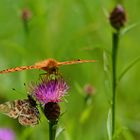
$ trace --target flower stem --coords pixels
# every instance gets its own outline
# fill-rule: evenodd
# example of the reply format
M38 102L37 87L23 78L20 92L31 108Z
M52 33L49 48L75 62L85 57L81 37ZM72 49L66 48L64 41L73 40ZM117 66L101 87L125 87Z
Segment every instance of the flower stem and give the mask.
M49 121L49 140L55 140L56 132L57 126L57 122L59 121Z
M114 33L113 32L112 39L113 42L112 47L112 139L113 137L113 136L115 132L115 116L116 102L116 69L117 55L118 48L119 36L119 31L118 31Z

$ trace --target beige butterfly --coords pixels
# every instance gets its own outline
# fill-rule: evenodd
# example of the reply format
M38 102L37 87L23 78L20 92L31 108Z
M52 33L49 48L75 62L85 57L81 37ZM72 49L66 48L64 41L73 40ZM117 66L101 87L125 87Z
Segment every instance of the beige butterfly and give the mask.
M60 62L57 61L53 59L48 59L43 61L33 64L35 65L28 66L24 66L12 68L0 71L0 74L12 72L25 70L34 69L41 69L47 71L51 70L49 69L57 68L64 65L68 65L81 63L96 62L96 60L83 60L79 59L70 61Z
M37 105L35 100L29 95L28 94L28 99L19 100L11 101L6 102L2 104L0 104L0 113L2 113L10 117L15 119L18 118L18 120L21 125L28 126L34 126L38 124L39 123L40 115L38 110L36 106Z

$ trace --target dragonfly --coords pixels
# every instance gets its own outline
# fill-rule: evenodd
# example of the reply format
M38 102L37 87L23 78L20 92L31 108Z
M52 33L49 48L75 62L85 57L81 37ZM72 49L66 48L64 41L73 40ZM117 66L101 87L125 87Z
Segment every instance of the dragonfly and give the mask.
M43 61L39 61L41 62L36 63L33 65L25 66L21 66L13 68L11 68L0 71L0 74L3 74L13 72L26 70L37 69L41 69L48 72L49 70L56 69L61 66L65 65L69 65L83 63L96 62L96 60L84 60L80 59L69 61L60 62L55 60L55 59L50 58Z

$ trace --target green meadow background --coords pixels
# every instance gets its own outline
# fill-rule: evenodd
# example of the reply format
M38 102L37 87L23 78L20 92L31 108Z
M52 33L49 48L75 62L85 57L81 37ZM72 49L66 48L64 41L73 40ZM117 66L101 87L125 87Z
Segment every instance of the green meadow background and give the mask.
M110 107L111 97L111 56L112 34L113 30L110 26L108 19L108 15L115 5L116 1L110 0L0 0L0 70L13 67L25 65L31 65L36 62L50 58L53 58L59 61L62 61L78 59L94 59L99 60L95 63L89 63L74 65L64 66L60 68L60 72L69 84L70 88L68 95L66 97L67 101L60 103L62 115L59 122L59 131L62 131L56 140L108 140L107 125L107 118ZM116 123L116 140L140 140L140 63L138 63L127 72L118 84L117 90ZM135 25L135 26L123 35L120 40L118 55L118 59L117 76L121 75L120 74L127 65L136 58L140 56L140 28L139 24L140 20L140 0L126 1L122 1L127 13L127 23L124 30ZM0 103L7 101L18 99L27 99L28 85L31 81L37 82L40 74L44 72L40 70L31 70L0 75ZM0 113L0 128L11 128L16 134L18 140L48 140L48 123L42 113L39 125L33 127L25 127L20 125L17 120L12 119ZM92 97L92 102L89 106L85 104L85 97L84 86L87 84L91 84L96 90ZM23 9L28 9L30 13L28 23L25 23L22 18Z

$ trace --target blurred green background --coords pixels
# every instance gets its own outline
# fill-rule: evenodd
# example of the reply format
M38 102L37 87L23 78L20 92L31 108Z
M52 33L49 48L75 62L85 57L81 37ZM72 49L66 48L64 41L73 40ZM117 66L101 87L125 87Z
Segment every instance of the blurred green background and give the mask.
M115 5L115 0L54 0L0 0L0 70L12 67L26 65L30 65L42 60L49 58L53 58L59 61L63 61L77 59L96 59L99 61L95 63L89 63L74 65L64 66L59 69L70 86L69 95L66 97L68 102L61 103L62 112L65 112L60 119L59 125L64 131L59 135L58 140L107 140L107 117L110 106L111 94L111 83L110 79L111 71L111 57L112 29L110 26L108 19L108 15ZM117 88L117 97L116 120L118 140L140 140L140 85L140 63L137 63L134 67L127 72L120 82ZM128 27L133 24L138 24L121 37L118 54L118 65L117 74L119 75L127 64L140 55L140 48L139 44L140 30L139 25L140 1L138 0L124 1L123 4L127 12L127 17L128 19L126 27ZM0 75L0 103L11 100L27 98L27 91L24 82L27 86L32 81L38 81L38 74L43 73L43 71L33 70L20 72ZM13 129L17 136L17 140L41 140L48 139L48 123L42 114L41 116L41 123L33 128L21 126L16 119L14 120L0 113L0 127L7 127ZM92 103L89 105L85 105L85 97L84 86L87 84L91 84L96 90L92 97ZM24 11L26 16L27 20L23 19L23 15ZM17 90L13 92L12 87Z

